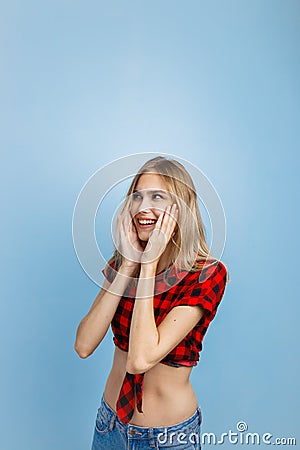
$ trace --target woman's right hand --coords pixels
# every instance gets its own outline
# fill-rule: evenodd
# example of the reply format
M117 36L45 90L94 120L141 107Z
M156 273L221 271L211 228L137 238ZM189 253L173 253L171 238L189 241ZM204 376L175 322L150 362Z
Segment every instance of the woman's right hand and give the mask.
M130 212L124 214L123 218L118 218L119 235L120 239L119 244L120 248L117 250L122 254L123 260L122 265L128 267L132 268L136 268L140 264L142 255L144 250L139 240Z

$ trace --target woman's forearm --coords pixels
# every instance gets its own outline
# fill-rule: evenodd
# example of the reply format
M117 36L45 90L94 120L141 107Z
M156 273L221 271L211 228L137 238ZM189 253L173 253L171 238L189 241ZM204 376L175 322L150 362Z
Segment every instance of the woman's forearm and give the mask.
M118 306L120 300L128 284L133 272L132 267L121 266L115 278L106 291L102 288L86 316L81 320L76 333L76 339L74 347L80 357L85 358L91 355L104 338L112 320Z
M128 356L126 370L130 373L136 373L145 371L147 364L147 356L151 355L152 349L156 347L158 344L159 337L155 320L153 302L155 280L156 266L152 264L142 264L137 289L135 302L131 322Z

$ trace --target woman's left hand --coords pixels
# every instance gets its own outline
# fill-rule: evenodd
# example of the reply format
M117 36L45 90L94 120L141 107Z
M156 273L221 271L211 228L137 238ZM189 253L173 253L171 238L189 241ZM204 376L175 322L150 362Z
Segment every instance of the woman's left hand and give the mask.
M176 204L171 205L173 206L168 206L161 214L157 220L156 225L149 238L147 245L144 250L141 260L141 264L157 264L160 258L172 236L176 225L176 220L178 216L178 209Z

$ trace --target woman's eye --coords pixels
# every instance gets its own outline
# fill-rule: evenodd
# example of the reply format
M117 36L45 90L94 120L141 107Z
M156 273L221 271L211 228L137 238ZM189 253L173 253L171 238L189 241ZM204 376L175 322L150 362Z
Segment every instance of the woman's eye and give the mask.
M160 194L153 194L153 199L163 199L163 196Z
M139 200L143 197L138 193L133 193L133 199L135 200Z

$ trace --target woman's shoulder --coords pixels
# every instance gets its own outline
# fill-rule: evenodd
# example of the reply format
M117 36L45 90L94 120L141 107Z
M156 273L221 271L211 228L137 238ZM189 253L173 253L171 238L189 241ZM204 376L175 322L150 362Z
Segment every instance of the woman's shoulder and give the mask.
M205 260L199 260L201 259L196 260L192 268L189 272L190 277L194 278L195 277L199 277L199 281L210 278L216 277L220 277L224 278L227 283L229 280L229 273L225 263L222 261L215 258L208 258Z

